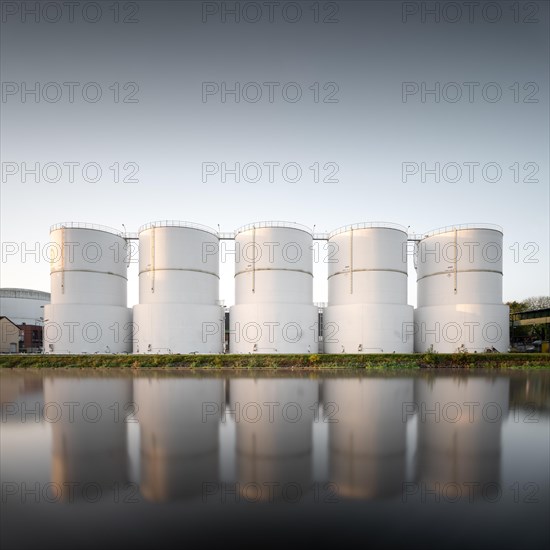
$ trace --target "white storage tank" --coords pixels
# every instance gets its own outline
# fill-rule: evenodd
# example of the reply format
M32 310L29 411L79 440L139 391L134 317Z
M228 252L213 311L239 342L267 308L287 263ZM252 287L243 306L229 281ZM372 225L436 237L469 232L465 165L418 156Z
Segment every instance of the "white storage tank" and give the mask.
M50 232L51 268L51 304L44 307L44 353L122 353L131 351L132 323L131 309L127 308L127 283L128 247L122 233L108 227L78 222L68 222L52 226Z
M230 352L235 353L318 353L318 308L313 305L313 269L312 252L313 238L310 229L290 222L276 222L269 221L250 224L235 231L235 304L230 311Z
M502 302L503 257L502 252L503 235L501 227L484 224L468 224L441 228L428 233L418 244L416 252L417 280L417 308L415 312L414 334L415 338L415 351L424 352L431 350L442 353L467 352L483 352L488 349L506 353L509 346L509 307Z
M184 221L160 221L147 224L139 228L139 287L140 303L134 307L134 321L136 328L134 339L134 353L219 353L223 352L224 332L224 313L219 301L219 238L217 232L205 226Z
M330 233L328 238L330 257L328 261L328 306L324 311L323 334L324 349L326 353L413 353L413 337L405 332L403 328L413 324L413 308L407 304L407 230L403 227L389 222L366 222L342 227Z
M370 378L325 380L324 385L324 410L332 412L332 417L327 420L329 428L329 479L337 485L339 496L349 498L378 498L400 494L406 478L406 443L407 423L403 416L403 408L413 400L413 381L405 378L399 379Z

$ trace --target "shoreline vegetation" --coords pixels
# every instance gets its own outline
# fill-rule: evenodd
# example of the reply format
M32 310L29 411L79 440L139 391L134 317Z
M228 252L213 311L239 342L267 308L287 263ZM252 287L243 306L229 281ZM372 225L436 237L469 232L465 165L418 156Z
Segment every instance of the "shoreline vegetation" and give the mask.
M268 355L259 354L241 355L226 354L220 355L134 355L130 354L110 355L97 354L91 355L0 355L0 369L82 368L177 369L191 370L195 369L222 370L281 370L370 369L374 370L440 369L550 369L550 353L516 353L474 354L460 353L454 354L420 353L418 354L315 354L293 355L278 354Z

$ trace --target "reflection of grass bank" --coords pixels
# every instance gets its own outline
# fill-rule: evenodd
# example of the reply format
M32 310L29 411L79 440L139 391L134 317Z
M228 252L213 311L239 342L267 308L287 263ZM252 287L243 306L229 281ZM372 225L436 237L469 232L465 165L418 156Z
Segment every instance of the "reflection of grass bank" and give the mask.
M428 354L386 354L334 355L324 354L302 355L173 355L8 355L0 356L0 368L140 368L235 369L342 369L411 369L434 368L527 368L550 368L550 354Z

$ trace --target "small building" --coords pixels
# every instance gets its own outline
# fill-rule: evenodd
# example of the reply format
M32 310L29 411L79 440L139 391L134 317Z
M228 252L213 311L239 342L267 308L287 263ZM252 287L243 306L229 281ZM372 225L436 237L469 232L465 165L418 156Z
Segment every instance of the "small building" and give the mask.
M549 352L549 347L548 342L550 339L550 308L542 308L540 309L523 311L510 314L510 325L511 343L517 350L524 351L538 351Z
M4 316L17 325L21 329L17 352L25 353L41 353L43 350L44 310L44 306L50 303L50 293L32 289L14 288L0 288L0 316Z
M30 325L23 323L19 326L21 335L20 340L20 352L29 353L41 353L43 350L43 325Z
M20 331L19 327L7 317L1 315L0 320L0 353L16 353L19 351Z

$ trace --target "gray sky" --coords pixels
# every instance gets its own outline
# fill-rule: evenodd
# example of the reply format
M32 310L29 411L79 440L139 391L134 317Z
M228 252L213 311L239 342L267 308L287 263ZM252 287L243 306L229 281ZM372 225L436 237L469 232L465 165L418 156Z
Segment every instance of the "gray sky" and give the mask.
M117 23L112 1L100 3L101 15L91 3L78 4L71 14L61 1L36 16L29 12L35 2L5 2L2 7L1 40L2 119L0 128L3 175L1 186L2 285L49 290L49 265L43 254L39 261L23 251L49 242L49 226L60 221L86 221L134 231L148 221L166 219L189 220L227 231L256 220L290 220L324 231L354 222L383 220L399 223L418 233L451 224L478 222L496 223L504 228L504 300L549 293L549 19L547 2L520 3L515 12L513 2L477 2L470 17L465 3L438 2L439 22L424 12L424 2L300 2L301 17L292 2L280 2L269 11L264 2L229 2L241 9L239 22L217 2L119 2ZM202 163L225 164L229 168L237 163L276 163L272 182L265 164L258 182L251 167L238 184L230 174L223 183L220 172L205 177ZM35 183L32 173L23 182L22 168L33 168L37 161L41 169L48 163L76 163L73 183L65 166L58 182L54 164ZM221 298L233 302L232 258L222 266ZM317 263L314 300L326 301L326 264ZM137 302L137 269L130 269L129 306ZM294 172L281 173L281 165L298 163L303 176L293 183ZM239 103L229 93L222 102L222 82L227 88L242 87ZM94 184L95 171L81 172L87 162L101 166L102 178ZM415 304L415 275L409 270L409 302ZM439 162L439 183L421 169L434 169ZM139 181L115 182L115 163L119 163L119 180L132 177ZM314 182L313 163L319 163L320 182ZM40 84L38 103L28 90ZM439 87L439 98L421 92ZM204 81L214 93L203 97ZM303 96L292 103L297 87L297 83ZM456 178L456 164L462 169L462 177ZM403 82L410 93L403 98ZM403 176L403 162L411 174ZM99 88L102 99L93 101Z

